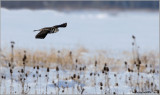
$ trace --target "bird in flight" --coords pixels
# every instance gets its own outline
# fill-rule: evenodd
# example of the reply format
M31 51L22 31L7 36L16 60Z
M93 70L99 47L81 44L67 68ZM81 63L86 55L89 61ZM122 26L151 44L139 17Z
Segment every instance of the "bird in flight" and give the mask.
M52 26L54 27L45 27L41 29L37 30L33 30L36 31L41 31L34 37L37 39L44 39L47 35L48 34L55 33L59 31L59 29L57 28L63 27L63 28L67 26L67 23L63 23L63 24Z

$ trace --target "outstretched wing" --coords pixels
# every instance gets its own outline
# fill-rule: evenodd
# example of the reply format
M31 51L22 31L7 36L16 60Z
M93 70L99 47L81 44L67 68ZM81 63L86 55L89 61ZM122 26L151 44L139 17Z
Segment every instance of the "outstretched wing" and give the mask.
M35 37L36 38L40 39L44 39L49 32L49 30L43 30L39 32Z
M64 24L58 25L52 26L56 28L62 27L66 27L67 25L67 23L62 23Z

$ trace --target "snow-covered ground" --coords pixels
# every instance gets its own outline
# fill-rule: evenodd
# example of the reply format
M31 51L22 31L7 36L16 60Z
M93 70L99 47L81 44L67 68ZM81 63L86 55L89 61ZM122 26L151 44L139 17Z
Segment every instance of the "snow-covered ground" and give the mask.
M132 93L135 89L140 93L152 93L159 88L159 78L158 73L149 73L151 74L144 73L140 73L139 80L136 72L133 73L129 72L118 72L120 73L115 72L111 72L109 71L106 75L100 71L97 71L95 77L94 75L95 71L93 70L88 70L82 71L76 70L61 70L57 71L54 69L50 69L48 73L46 68L41 68L41 66L38 70L36 66L35 70L33 67L26 67L24 71L28 73L28 77L23 77L26 78L24 91L28 94L47 94L45 93L52 94L59 94L57 93L64 94L81 94L82 90L83 89L84 89L83 94L102 94L109 93L113 94L114 92L120 94L128 94ZM1 75L7 76L6 77L6 79L1 79L1 84L0 93L3 94L7 94L14 93L21 94L22 92L22 85L20 81L20 74L22 75L24 74L17 72L19 71L21 72L22 67L17 67L13 69L13 73L12 92L10 92L11 81L11 77L9 71L9 70L10 69L2 67L4 68L1 68ZM76 79L71 79L70 77L74 75L75 73L76 75ZM153 86L146 87L148 86L147 81L149 82L149 86L153 82ZM100 84L102 81L103 87L102 85L102 90L100 90ZM77 79L77 77L79 74L81 78ZM138 79L139 87L136 84ZM59 74L59 79L57 78L57 74ZM130 82L129 80L129 76L131 80ZM116 86L116 83L118 83L118 86ZM104 86L105 84L106 82L106 87ZM60 90L58 91L58 86ZM38 73L35 72L38 71ZM92 73L92 75L89 74ZM32 76L35 75L35 77ZM41 75L41 77L38 76ZM93 84L96 83L96 85ZM64 91L64 92L61 91L65 90ZM45 76L47 75L48 77ZM48 83L47 81L48 78ZM109 82L109 87L108 85ZM54 85L56 84L57 86ZM79 90L77 89L80 88Z
M18 10L9 10L1 8L1 21L2 43L2 47L7 49L10 45L10 41L15 41L16 43L15 47L19 48L42 49L59 48L57 49L63 48L67 48L72 49L81 46L91 49L98 49L111 50L116 51L131 50L131 43L132 41L131 36L134 35L137 37L137 42L140 47L140 51L158 50L159 42L159 15L158 11L120 11L122 12L116 11L90 11L66 12L62 12L51 10L28 10L24 9ZM67 28L62 29L57 33L52 35L48 35L44 40L39 40L35 39L36 32L33 32L33 30L38 29L49 26L60 24L65 22L69 23L68 24Z

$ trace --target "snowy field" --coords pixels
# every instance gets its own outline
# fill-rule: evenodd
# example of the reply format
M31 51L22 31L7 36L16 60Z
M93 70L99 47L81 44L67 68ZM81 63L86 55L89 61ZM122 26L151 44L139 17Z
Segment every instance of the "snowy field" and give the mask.
M1 62L0 69L0 94L122 94L145 93L159 93L159 55L157 54L159 47L159 13L155 11L98 11L92 10L88 11L62 12L51 10L28 10L24 9L20 10L8 10L1 7L1 19L2 49L2 53L7 57L0 61ZM36 32L33 32L33 30L64 23L65 22L69 23L67 27L52 35L48 35L44 40L35 39ZM11 40L15 42L14 49L14 65L13 69L11 64L11 55L7 54L11 52L10 44ZM27 52L27 59L22 59L24 54L21 49L31 50ZM75 50L80 47L84 47L88 50L82 49L82 51L75 52ZM120 51L129 54L127 55L120 55L123 53L115 53ZM70 56L64 53L62 49L66 49ZM133 43L137 45L141 48L132 45L133 40L136 42ZM44 53L37 53L36 50L46 52ZM136 36L136 40L132 38L132 34ZM57 51L52 53L51 49L55 49ZM97 53L97 50L101 50L101 53ZM62 51L57 54L58 49ZM74 52L71 55L69 51ZM146 56L142 54L146 52ZM79 58L77 63L75 60ZM109 51L115 52L113 54ZM133 64L135 60L137 63ZM50 63L46 62L50 60ZM140 63L138 58L140 58Z
M21 71L22 67L17 67L13 69L13 74L11 79L10 73L8 68L1 68L1 75L6 77L5 79L1 79L1 94L13 94L13 93L17 94L21 94L23 89L22 82L19 80L25 78L24 85L24 93L31 94L60 94L115 94L113 93L120 94L128 94L135 93L135 88L138 94L139 93L158 93L156 92L159 87L159 76L157 72L155 73L149 73L149 68L147 69L145 73L141 73L140 72L139 77L136 72L114 72L107 71L103 73L100 71L95 71L90 69L94 69L94 67L90 68L86 68L82 70L81 71L77 69L73 70L64 70L56 71L56 69L49 69L49 72L47 72L47 68L38 67L40 68L38 70L36 66L35 68L27 67L25 69L27 74L27 78ZM73 78L75 73L76 77L72 79L72 76ZM138 87L136 82L140 83ZM59 78L57 78L58 73L59 74ZM101 85L102 82L102 87Z

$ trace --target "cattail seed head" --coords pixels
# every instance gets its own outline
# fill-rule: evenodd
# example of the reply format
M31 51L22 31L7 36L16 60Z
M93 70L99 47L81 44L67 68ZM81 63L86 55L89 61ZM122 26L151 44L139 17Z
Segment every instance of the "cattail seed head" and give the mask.
M100 86L103 86L103 84L104 83L100 82Z
M25 76L28 77L28 74L26 72Z
M80 76L78 74L77 78L80 79Z
M24 71L25 70L21 69L21 73L24 73Z
M126 60L125 62L124 62L126 66L127 64Z
M153 82L151 82L151 86L153 86Z
M47 72L49 72L49 67L47 67Z
M13 70L11 68L10 71L11 75L13 72Z
M104 70L102 70L102 73L104 73Z
M109 68L105 66L103 70L108 72L109 70Z
M56 68L56 71L59 71L58 65Z
M129 73L131 71L129 67L128 70Z
M35 77L35 74L33 74L33 77Z
M116 83L115 86L118 86L118 83Z
M95 61L95 68L97 65L97 61Z
M78 63L78 59L76 59L75 62Z
M132 38L135 39L135 37L136 36L132 35Z
M90 73L90 76L92 76L92 73Z
M76 78L76 74L75 75L74 73L73 78Z
M37 64L37 69L39 69L39 66Z
M9 62L8 66L11 67L11 64Z
M79 70L81 71L82 69L80 66Z

